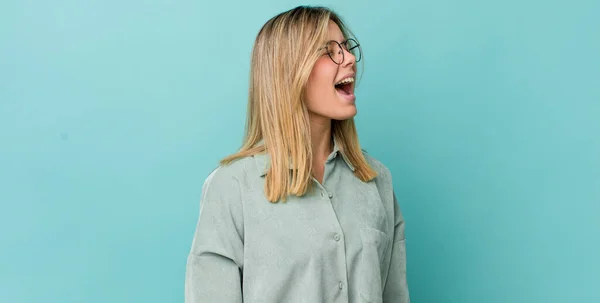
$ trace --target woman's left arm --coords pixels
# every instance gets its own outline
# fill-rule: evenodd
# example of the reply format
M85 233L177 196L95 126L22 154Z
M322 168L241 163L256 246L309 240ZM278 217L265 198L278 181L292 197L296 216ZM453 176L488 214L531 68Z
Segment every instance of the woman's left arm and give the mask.
M388 271L388 275L383 294L383 303L410 303L409 293L406 276L406 254L405 231L405 224L404 219L395 195L394 193L394 231L390 267Z

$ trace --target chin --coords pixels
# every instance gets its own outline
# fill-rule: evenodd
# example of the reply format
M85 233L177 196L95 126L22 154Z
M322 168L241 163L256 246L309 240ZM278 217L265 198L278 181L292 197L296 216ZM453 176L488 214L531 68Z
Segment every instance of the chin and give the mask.
M346 108L343 111L341 110L330 117L331 119L336 120L345 120L353 118L357 113L357 110L355 106L353 105Z

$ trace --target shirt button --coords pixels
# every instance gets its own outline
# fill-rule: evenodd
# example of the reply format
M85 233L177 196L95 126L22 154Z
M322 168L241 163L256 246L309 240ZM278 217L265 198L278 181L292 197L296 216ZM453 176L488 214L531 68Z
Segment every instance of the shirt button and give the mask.
M338 285L340 290L343 289L343 283L341 282L340 281Z
M329 198L332 198L333 197L333 193L329 193Z
M334 235L334 240L336 241L340 241L341 237L340 239L340 236L337 234Z

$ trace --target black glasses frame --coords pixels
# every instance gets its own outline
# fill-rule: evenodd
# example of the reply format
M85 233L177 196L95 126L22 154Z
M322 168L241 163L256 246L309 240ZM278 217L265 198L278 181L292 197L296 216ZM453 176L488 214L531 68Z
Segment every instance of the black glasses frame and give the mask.
M352 54L352 50L358 48L358 56L355 55L356 61L354 62L358 62L361 60L362 56L362 48L361 48L359 43L354 39L350 38L340 43L335 40L331 40L327 42L325 46L319 49L326 49L329 44L333 42L337 44L340 50L342 50L342 59L340 63L336 62L332 56L332 55L328 50L327 54L330 58L335 64L340 65L345 61L345 57L344 50ZM348 42L353 42L355 45L348 49Z

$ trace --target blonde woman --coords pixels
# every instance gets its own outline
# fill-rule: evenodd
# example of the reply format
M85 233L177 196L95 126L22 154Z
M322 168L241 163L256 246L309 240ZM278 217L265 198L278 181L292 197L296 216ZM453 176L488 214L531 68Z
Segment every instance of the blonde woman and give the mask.
M338 15L326 8L301 6L282 13L269 20L259 32L253 47L246 135L240 151L223 159L219 167L210 174L203 185L199 218L186 268L185 300L189 303L212 302L219 303L372 302L409 303L409 296L406 278L406 264L404 220L394 194L390 171L382 164L361 150L353 118L356 113L354 89L358 62L362 55L360 47Z

